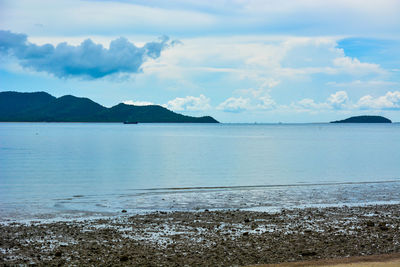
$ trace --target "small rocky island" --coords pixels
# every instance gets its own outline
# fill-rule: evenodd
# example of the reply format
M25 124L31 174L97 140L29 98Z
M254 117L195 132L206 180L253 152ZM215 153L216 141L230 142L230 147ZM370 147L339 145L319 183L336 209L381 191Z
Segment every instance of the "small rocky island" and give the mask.
M392 123L392 121L391 120L381 116L377 116L366 115L362 116L354 116L343 120L333 121L330 123Z

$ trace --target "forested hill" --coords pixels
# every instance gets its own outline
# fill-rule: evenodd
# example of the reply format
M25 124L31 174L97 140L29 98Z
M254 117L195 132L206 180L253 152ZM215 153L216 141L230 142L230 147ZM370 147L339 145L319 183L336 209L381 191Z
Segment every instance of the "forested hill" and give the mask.
M384 117L380 116L370 116L367 115L363 116L356 116L348 118L343 120L336 121L330 122L333 123L391 123L392 121Z
M156 105L140 106L127 105L122 103L110 108L107 108L89 99L68 95L57 98L45 92L24 93L16 92L0 92L0 121L7 122L106 122L127 122L170 123L217 123L219 122L210 116L198 117L192 117L176 113L161 106Z

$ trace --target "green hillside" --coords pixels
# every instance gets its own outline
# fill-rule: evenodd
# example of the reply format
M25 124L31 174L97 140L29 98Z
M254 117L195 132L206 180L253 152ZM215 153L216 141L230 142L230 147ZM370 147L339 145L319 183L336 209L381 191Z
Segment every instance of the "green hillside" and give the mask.
M201 117L192 117L176 113L158 105L140 106L135 106L123 104L119 104L110 108L107 108L89 99L68 95L56 98L44 92L27 93L11 92L0 92L0 121L31 122L122 122L126 121L135 122L146 122L150 123L154 122L167 123L219 123L215 119L209 116Z

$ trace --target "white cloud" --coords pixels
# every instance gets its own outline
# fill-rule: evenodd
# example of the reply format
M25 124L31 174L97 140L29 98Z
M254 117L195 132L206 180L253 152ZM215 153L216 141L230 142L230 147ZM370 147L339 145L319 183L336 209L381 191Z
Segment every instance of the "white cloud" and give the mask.
M217 109L225 112L240 113L246 110L246 114L260 114L269 115L259 111L266 110L272 111L268 114L290 114L293 115L297 113L307 113L315 115L320 114L353 114L358 113L363 110L367 110L369 113L374 114L383 110L391 110L395 111L400 110L400 91L387 92L385 95L377 97L373 97L369 95L364 96L356 103L352 102L346 91L338 91L328 96L325 101L318 102L311 98L305 98L287 105L283 104L277 104L268 94L258 98L252 97L251 90L250 88L247 92L247 98L244 93L242 96L229 98L217 106Z
M370 95L366 95L360 98L357 103L353 103L349 98L347 92L343 91L339 91L335 93L330 95L325 102L315 102L313 99L307 98L291 104L291 108L298 111L307 111L340 110L368 110L372 111L377 110L396 110L400 109L400 91L390 91L382 96L374 97Z
M333 61L333 65L339 69L339 70L343 70L347 73L356 74L361 74L380 73L384 73L384 71L380 66L379 64L370 63L366 63L360 62L357 58L343 57L338 57L340 58L335 58Z
M400 91L396 91L392 92L390 91L385 94L385 95L378 97L375 98L370 95L367 95L360 98L356 105L358 108L363 109L400 109Z
M183 110L192 111L201 111L206 110L211 108L210 103L210 99L201 94L199 97L191 96L187 96L183 98L182 97L178 97L172 100L168 101L168 103L164 105L167 108L176 111L185 111Z
M139 101L127 100L122 102L124 103L122 104L130 105L139 106L143 106L154 105L154 103L153 102L143 101Z
M337 47L337 39L330 37L318 37L246 36L236 36L234 37L219 37L184 39L181 45L165 50L160 58L145 63L143 67L144 75L153 75L162 80L177 84L178 89L184 83L186 88L198 89L194 82L199 81L217 80L232 88L234 94L219 105L217 109L234 112L252 109L277 109L277 105L270 95L271 91L278 92L283 83L313 78L312 75L319 74L325 74L336 76L345 74L359 76L364 74L377 75L384 73L379 64L365 63L353 58L346 57L343 50ZM304 102L299 104L302 108L337 109L342 109L349 104L347 93L343 91L331 96L326 102L313 104ZM183 110L182 103L186 100L179 98L168 104L178 110ZM242 83L249 84L250 89L235 90L235 86Z
M327 100L328 104L334 108L343 108L347 104L349 99L346 91L339 91L329 96Z
M272 79L266 79L261 82L261 86L257 89L250 88L248 89L236 90L235 93L240 97L231 97L227 99L216 108L227 112L240 112L244 110L270 110L276 108L276 103L270 95L270 89L278 85L280 81Z
M296 103L291 105L291 107L297 110L301 109L308 110L321 110L328 109L331 107L326 103L316 103L313 99L307 98L301 100Z
M334 77L342 75L358 77L368 75L372 80L387 73L378 64L362 62L355 58L346 57L343 50L337 47L337 40L332 37L301 37L263 36L246 36L202 38L182 39L182 44L163 51L160 58L145 62L142 67L143 73L164 81L172 81L180 85L188 85L192 88L196 88L196 80L204 81L210 77L226 83L230 81L233 85L239 81L249 81L253 87L266 87L273 88L278 87L288 80L298 80L311 79L313 75L322 74L330 75Z
M218 105L217 109L222 110L228 112L234 112L234 113L243 111L249 108L250 106L250 100L249 98L237 97L230 97L220 104Z
M295 103L292 103L291 106L294 110L303 111L308 111L313 110L311 111L325 110L342 109L346 109L350 107L348 94L344 91L339 91L332 94L330 95L325 102L315 102L315 100L308 98L303 99Z

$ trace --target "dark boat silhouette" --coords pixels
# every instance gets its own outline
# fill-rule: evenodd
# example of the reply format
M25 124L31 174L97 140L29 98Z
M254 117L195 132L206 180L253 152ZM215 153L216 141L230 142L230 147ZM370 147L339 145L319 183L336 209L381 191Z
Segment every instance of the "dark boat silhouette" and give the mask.
M138 124L138 122L137 121L133 122L128 121L124 121L123 124Z

